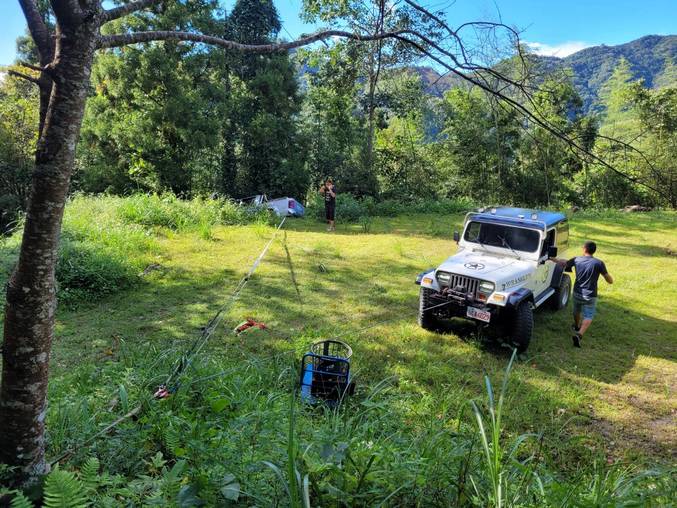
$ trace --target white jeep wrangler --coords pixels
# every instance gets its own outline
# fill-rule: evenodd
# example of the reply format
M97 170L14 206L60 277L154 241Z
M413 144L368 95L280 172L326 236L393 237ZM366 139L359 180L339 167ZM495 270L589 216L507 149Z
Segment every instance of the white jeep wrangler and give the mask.
M566 250L569 236L567 219L564 214L517 208L498 207L467 213L462 235L454 231L454 239L458 245L458 252L446 260L436 269L427 270L417 276L416 283L421 286L418 321L423 328L435 330L438 320L453 317L464 317L482 324L497 326L521 353L526 350L532 337L533 327L533 310L545 303L556 310L566 307L570 296L571 280L561 266L549 259L557 256L558 252Z

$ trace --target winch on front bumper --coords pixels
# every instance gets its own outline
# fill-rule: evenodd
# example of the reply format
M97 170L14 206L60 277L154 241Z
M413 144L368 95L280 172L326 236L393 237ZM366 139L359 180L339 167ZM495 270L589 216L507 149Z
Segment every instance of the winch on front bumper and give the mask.
M418 275L416 279L416 283L423 286L421 291L425 291L425 302L422 302L422 310L430 309L429 313L438 318L462 317L485 323L495 322L502 312L500 307L488 304L487 302L494 289L494 284L485 280L444 271L435 272L431 269ZM433 276L437 283L437 290L430 287Z
M429 298L430 308L435 307L432 312L440 318L459 317L464 317L474 319L485 322L490 322L493 314L497 313L498 309L488 306L484 302L478 301L473 293L467 291L461 287L454 288L443 288L441 292L431 291Z

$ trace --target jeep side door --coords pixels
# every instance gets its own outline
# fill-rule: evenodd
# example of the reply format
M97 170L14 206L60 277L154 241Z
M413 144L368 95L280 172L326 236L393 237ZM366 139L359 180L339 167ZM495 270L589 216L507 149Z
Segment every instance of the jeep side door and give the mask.
M538 300L540 295L550 287L555 266L554 262L548 260L548 247L556 245L556 231L554 227L547 230L544 241L542 243L538 264L534 277L534 287L533 291L535 300Z

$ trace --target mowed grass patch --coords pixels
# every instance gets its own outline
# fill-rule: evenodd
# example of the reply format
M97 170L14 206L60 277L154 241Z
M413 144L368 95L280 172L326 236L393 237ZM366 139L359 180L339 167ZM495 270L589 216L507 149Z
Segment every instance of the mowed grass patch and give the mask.
M424 499L446 499L447 465L463 456L464 449L455 450L453 434L462 426L473 427L468 400L482 398L484 373L500 381L511 352L477 336L474 327L458 321L445 334L429 333L416 326L417 288L414 276L456 252L450 235L462 225L462 214L443 216L423 215L374 219L367 234L359 225L340 225L336 233L325 233L323 224L310 219L287 221L286 230L287 257L281 233L253 278L225 314L224 322L182 381L181 392L169 401L150 402L141 423L127 423L109 439L100 440L76 454L76 462L88 454L96 454L115 471L133 475L144 471L144 462L159 451L174 460L190 459L195 476L234 473L251 492L282 496L281 486L261 464L262 459L284 465L289 405L298 360L311 341L338 335L353 347L357 394L340 415L302 410L296 420L300 448L309 450L303 464L319 476L335 458L317 455L324 444L340 448L345 441L361 468L377 450L384 463L364 481L385 496L419 476L421 484L399 500ZM569 479L610 460L652 464L674 461L676 361L674 297L677 237L674 213L577 215L572 218L572 257L584 239L594 239L617 284L601 287L599 314L581 351L572 348L569 335L570 311L555 313L540 309L536 314L535 337L527 354L514 367L505 411L504 436L506 440L527 432L544 433L541 454L548 467ZM158 269L145 276L145 284L75 310L60 309L53 357L50 393L50 454L54 455L81 441L128 406L149 398L218 307L226 300L272 234L272 227L260 226L215 226L209 239L194 231L167 233L156 238ZM249 316L265 322L270 329L234 336L231 328ZM538 440L525 442L526 451L539 449ZM192 382L225 371L221 378ZM294 268L296 286L289 271L290 258Z

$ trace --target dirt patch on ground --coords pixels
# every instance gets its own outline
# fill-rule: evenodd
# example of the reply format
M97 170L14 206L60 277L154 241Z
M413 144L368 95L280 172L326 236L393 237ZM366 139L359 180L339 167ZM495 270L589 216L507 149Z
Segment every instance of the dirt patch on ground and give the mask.
M605 386L593 411L591 423L607 440L610 452L622 453L632 449L642 449L653 455L677 461L677 401L674 395L677 388L677 366L669 360L646 357L638 360L637 365L618 383Z

